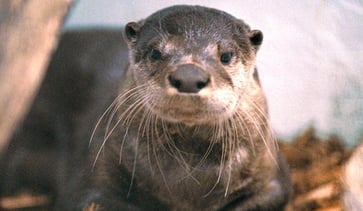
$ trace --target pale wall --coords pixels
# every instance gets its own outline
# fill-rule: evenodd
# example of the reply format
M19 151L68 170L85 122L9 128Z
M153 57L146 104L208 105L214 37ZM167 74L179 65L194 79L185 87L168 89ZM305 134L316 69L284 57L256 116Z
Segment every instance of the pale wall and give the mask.
M67 23L67 27L104 26L121 26L130 21L138 20L161 8L174 4L195 4L218 8L246 21L252 27L264 31L264 42L259 53L258 64L263 85L269 100L271 121L275 130L279 136L288 139L307 127L312 126L316 127L321 136L336 133L343 137L348 142L352 143L357 141L359 137L363 132L363 1L344 0L338 1L270 1L266 0L260 1L253 0L239 1L228 0L206 1L201 0L187 1L168 0L158 1L145 1L137 0L133 1L109 0L81 0L75 7Z

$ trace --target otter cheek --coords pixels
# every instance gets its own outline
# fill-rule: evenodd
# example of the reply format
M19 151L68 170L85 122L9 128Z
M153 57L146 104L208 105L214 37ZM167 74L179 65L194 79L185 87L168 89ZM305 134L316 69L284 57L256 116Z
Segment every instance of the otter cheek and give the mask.
M222 112L222 115L225 114L229 115L227 114L233 113L237 103L237 99L235 94L234 94L232 90L218 89L220 90L216 90L213 94L213 102L211 103L215 112Z

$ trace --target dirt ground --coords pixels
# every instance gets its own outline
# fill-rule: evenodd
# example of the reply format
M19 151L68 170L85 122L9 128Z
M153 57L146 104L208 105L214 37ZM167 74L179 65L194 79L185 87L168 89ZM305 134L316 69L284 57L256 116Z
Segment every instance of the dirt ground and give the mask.
M293 195L291 201L285 211L335 211L344 210L342 202L343 186L343 176L342 174L345 163L351 154L351 150L347 149L338 138L333 136L325 140L317 137L313 129L308 129L299 136L292 142L288 143L279 141L280 148L284 154L290 166L291 175L293 183ZM19 195L0 199L0 208L7 208L7 210L48 210L51 199L44 195L37 195L22 191Z

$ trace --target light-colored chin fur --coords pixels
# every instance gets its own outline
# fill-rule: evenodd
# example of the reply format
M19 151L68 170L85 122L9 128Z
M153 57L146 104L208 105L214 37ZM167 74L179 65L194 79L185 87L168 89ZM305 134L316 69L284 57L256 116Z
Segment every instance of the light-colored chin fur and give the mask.
M215 90L202 90L200 93L191 95L174 93L170 94L167 92L161 93L157 93L154 99L150 99L150 103L146 103L146 105L150 111L163 120L173 123L182 123L188 126L194 126L200 124L207 124L212 122L223 121L231 118L236 111L239 103L239 95L234 90L228 89L219 89Z

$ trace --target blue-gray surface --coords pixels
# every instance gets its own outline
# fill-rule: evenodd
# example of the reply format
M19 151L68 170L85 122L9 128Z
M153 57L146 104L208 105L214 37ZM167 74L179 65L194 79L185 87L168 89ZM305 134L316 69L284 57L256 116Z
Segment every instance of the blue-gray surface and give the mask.
M264 42L259 53L258 64L263 85L269 101L271 120L275 131L281 138L289 139L305 128L313 125L321 136L326 136L334 133L344 138L347 143L352 144L356 142L363 133L363 1L346 0L342 1L289 1L247 0L243 1L223 0L208 1L204 0L181 0L142 1L138 0L130 1L108 0L80 0L74 8L66 24L66 28L97 26L121 26L130 21L138 20L161 8L175 4L195 4L218 8L244 20L254 28L264 31Z

